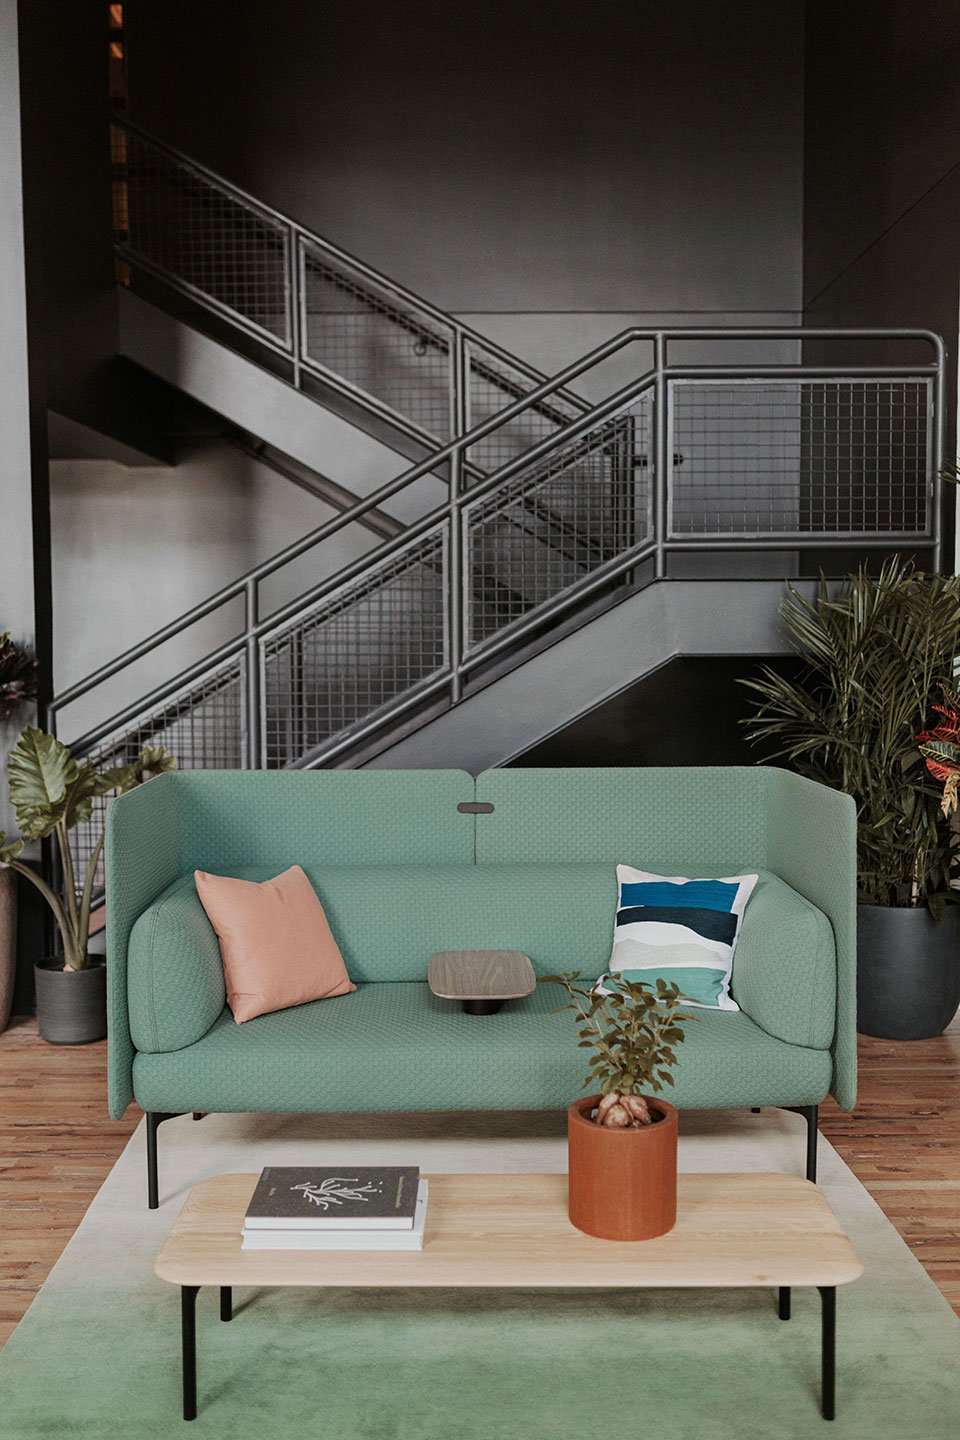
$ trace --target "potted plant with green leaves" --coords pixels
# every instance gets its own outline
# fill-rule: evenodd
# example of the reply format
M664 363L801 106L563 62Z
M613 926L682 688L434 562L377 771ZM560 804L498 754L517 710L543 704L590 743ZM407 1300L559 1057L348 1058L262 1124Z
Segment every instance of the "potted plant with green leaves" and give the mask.
M791 586L780 613L805 668L792 680L766 666L758 677L742 681L754 692L754 712L744 723L753 742L764 747L765 759L783 758L802 774L854 796L858 813L858 1028L864 1033L895 1039L918 1039L941 1033L956 1013L960 999L960 907L952 884L958 873L958 843L916 739L927 720L931 697L951 682L955 657L960 653L960 577L925 574L909 561L887 560L875 577L862 568L832 593L824 579L810 602Z
M35 697L37 683L37 660L28 649L12 640L9 630L0 633L0 728L4 728L18 709ZM16 963L17 909L17 877L13 871L0 867L0 1031L4 1030L9 1019L13 996Z
M581 971L544 977L540 983L560 985L569 999L557 1009L575 1013L579 1047L592 1052L584 1087L593 1092L568 1107L568 1218L580 1230L605 1239L636 1240L652 1238L671 1230L676 1219L678 1118L676 1108L659 1096L665 1085L673 1085L672 1067L677 1063L677 1049L684 1037L684 1023L696 1018L681 1010L685 1000L677 986L658 978L653 986L612 973L601 984L587 988L580 984Z
M106 1033L105 969L101 961L89 953L90 915L103 838L100 832L82 876L76 873L70 838L71 829L91 818L95 798L133 789L149 776L176 768L175 758L163 746L145 747L133 762L100 771L91 760L78 760L64 743L34 727L26 726L8 759L9 791L21 836L7 844L7 836L0 832L0 863L28 879L41 893L55 917L61 949L54 957L35 966L39 1033L51 1043L74 1044L102 1038ZM27 841L42 840L54 835L63 879L59 891L20 857Z

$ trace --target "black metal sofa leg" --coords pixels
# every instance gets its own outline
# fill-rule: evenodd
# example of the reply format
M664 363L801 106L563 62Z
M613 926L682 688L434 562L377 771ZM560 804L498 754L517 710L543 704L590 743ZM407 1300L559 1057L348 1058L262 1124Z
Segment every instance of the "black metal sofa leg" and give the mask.
M146 1112L147 1130L147 1166L148 1188L148 1208L157 1209L159 1205L158 1185L157 1131L160 1124L182 1112Z
M818 1127L818 1104L804 1106L794 1106L780 1107L790 1112L798 1114L805 1118L807 1126L806 1161L806 1179L816 1184L817 1179Z

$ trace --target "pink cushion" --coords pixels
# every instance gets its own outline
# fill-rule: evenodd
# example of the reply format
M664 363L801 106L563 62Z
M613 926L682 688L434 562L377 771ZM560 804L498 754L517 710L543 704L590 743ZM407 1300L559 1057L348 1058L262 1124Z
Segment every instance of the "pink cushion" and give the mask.
M228 1003L237 1023L284 1008L355 991L317 895L301 867L295 866L263 884L195 871L195 881L200 901L217 935L223 962Z

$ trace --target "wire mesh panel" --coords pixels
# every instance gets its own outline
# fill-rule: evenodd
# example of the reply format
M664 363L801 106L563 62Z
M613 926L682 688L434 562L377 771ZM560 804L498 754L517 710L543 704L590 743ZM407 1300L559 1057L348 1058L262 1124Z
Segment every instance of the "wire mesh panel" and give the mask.
M281 222L137 134L114 127L114 156L124 187L127 235L119 240L136 257L256 329L289 346L291 340L288 297L289 231Z
M303 355L381 403L439 442L451 439L451 358L452 330L352 269L310 241L303 240Z
M554 393L524 411L466 449L468 484L471 471L475 478L492 473L522 454L533 445L556 434L582 411L574 403ZM468 429L478 426L533 390L542 381L531 378L499 357L471 342L467 345L466 376L468 387Z
M802 378L779 381L673 381L671 387L674 464L670 481L670 534L675 537L715 534L752 536L905 534L925 535L928 524L929 423L931 392L926 380L816 380Z
M415 691L422 683L444 671L448 657L445 616L446 525L442 525L331 595L263 643L266 766L273 768L293 765Z
M521 472L465 509L465 564L468 581L468 648L474 648L541 605L576 586L600 566L651 536L648 466L651 402L646 394L627 411L605 421Z
M932 414L932 383L923 379L863 382L809 382L803 387L800 530L818 533L826 532L927 535L931 524L928 483L931 466Z
M80 758L92 760L98 770L133 762L145 745L163 745L175 755L180 769L208 768L229 769L244 767L244 727L243 718L244 662L240 657L206 677L201 683L182 691L96 744ZM79 884L103 828L107 799L102 797L94 801L92 816L71 831L71 843ZM96 887L102 888L102 864Z

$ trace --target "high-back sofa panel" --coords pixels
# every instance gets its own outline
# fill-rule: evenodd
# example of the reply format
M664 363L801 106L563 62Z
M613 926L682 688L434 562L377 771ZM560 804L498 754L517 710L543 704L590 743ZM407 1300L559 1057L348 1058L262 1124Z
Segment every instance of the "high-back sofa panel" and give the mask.
M428 953L437 948L526 948L540 971L575 967L596 975L609 957L618 860L665 873L716 875L755 870L767 874L743 929L740 973L733 978L746 1012L739 1026L710 1016L710 1036L746 1034L763 1046L786 1095L791 1064L805 1064L808 1088L823 1085L849 1108L855 1095L855 813L851 799L778 769L747 768L490 771L474 780L463 772L186 772L162 776L110 804L107 835L109 1074L111 1112L120 1116L133 1097L134 1059L147 1109L176 1109L196 1075L237 1067L275 1034L273 1104L283 1104L285 1064L314 1026L323 1051L361 1022L363 1006L350 997L237 1028L224 1008L217 945L190 880L196 867L260 880L300 863L317 887L356 980L405 1000L437 1037L420 1052L416 1067L451 1033L456 1009L430 1001L431 1017L421 1012ZM561 1046L572 1067L578 1058L566 1026L545 1027L539 995L485 1024L492 1058L497 1043ZM735 1053L724 1053L732 1094L749 1089ZM705 1071L689 1103L712 1103ZM813 1095L777 1102L759 1096L736 1103L812 1103ZM494 808L474 815L457 807L474 800ZM198 1094L188 1109L221 1108ZM364 1001L375 1033L377 999ZM545 1081L537 1103L552 1103ZM687 1056L689 1077L701 1042ZM257 1097L244 1082L245 1107ZM545 1050L541 1074L554 1064Z
M481 774L476 781L476 800L494 805L493 812L477 816L477 860L482 862L601 861L633 864L640 868L670 867L667 873L722 875L764 868L766 864L764 829L764 771L759 768L598 767L579 769L494 769Z

